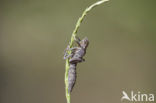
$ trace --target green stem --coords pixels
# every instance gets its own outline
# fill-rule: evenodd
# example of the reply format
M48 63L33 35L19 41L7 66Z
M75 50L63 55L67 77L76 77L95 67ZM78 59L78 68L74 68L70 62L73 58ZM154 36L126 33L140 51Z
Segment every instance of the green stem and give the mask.
M92 11L90 10L97 6L107 1L110 1L108 0L101 0L93 4L87 8L85 10L82 14L82 15L78 20L76 24L76 26L72 34L70 43L69 44L70 49L71 48L75 39L75 37L82 22L89 11ZM68 91L68 78L69 64L69 59L66 59L66 64L65 69L66 67L65 72L65 87L66 95L67 103L70 103L70 93ZM71 51L68 51L68 54L71 54Z

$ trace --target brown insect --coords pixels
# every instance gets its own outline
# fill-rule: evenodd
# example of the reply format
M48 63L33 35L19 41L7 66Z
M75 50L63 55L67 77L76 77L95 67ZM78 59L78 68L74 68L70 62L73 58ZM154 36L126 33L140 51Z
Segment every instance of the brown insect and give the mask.
M66 54L65 52L64 59L66 59L71 58L69 59L69 63L70 67L69 65L68 78L68 84L69 82L68 87L69 85L68 89L69 93L73 91L72 90L75 84L76 80L76 69L77 63L79 63L85 61L85 59L83 58L86 53L86 50L89 44L89 41L87 37L85 37L85 38L81 40L77 37L76 36L75 40L78 45L79 46L75 47L69 49L69 45L66 50L69 51L71 50L71 54L69 56L66 51Z

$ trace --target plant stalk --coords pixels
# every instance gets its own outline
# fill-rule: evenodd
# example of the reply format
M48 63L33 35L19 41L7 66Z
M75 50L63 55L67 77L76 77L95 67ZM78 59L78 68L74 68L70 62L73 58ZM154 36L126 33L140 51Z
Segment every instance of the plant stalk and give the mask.
M79 18L77 22L74 30L73 31L69 45L69 48L72 48L73 43L75 39L76 35L81 24L88 12L90 11L95 7L107 1L110 1L108 0L101 0L93 4L87 8L85 10L82 14L80 18ZM70 93L68 91L68 78L69 64L69 59L66 59L65 72L65 89L66 95L67 103L70 103ZM69 55L70 53L71 55L71 51L67 51Z

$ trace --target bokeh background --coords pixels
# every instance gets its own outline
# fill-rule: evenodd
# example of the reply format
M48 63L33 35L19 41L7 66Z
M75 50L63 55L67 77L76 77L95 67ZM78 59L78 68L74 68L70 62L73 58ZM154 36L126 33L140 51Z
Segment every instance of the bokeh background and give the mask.
M86 7L97 1L95 0L20 0L1 0L0 3L0 103L66 103L64 84L65 61L62 59L64 50L67 46L72 32L78 18ZM71 96L72 103L121 103L122 92L123 90L130 94L131 89L132 90L137 93L139 91L142 93L156 93L156 30L156 0L112 0L92 10L87 16L81 26L78 35L81 39L86 36L90 39L90 44L85 57L86 62L79 64L77 68L77 82Z

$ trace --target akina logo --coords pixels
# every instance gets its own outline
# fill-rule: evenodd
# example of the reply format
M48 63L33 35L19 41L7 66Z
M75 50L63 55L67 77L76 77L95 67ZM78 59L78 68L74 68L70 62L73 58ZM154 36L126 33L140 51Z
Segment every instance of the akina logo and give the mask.
M127 100L128 101L133 101L137 102L138 100L138 102L142 101L146 102L145 101L149 102L153 102L154 100L154 94L150 93L151 94L141 93L140 91L136 92L132 91L131 92L129 95L124 91L122 91L123 97L122 95L121 101Z

